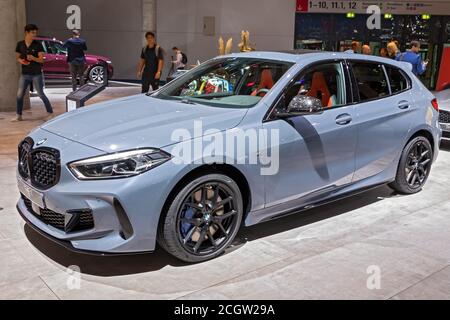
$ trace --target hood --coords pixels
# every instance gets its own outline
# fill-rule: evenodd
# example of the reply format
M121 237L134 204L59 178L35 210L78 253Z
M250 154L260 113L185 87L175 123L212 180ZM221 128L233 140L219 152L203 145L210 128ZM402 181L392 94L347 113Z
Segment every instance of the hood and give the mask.
M63 115L45 124L40 128L57 135L95 148L107 152L119 151L147 147L162 148L183 140L172 140L172 135L176 129L182 130L181 135L186 136L185 140L202 136L205 130L214 129L222 131L233 128L238 125L246 114L247 109L239 109L223 108L186 104L180 102L164 100L149 97L145 95L139 95L110 101L79 109ZM201 121L201 130L194 130L195 121Z
M96 62L97 60L101 60L106 62L107 61L111 61L111 59L107 57L96 55L90 54L86 54L85 56L88 61L91 60Z
M450 112L450 89L446 89L448 90L438 91L440 92L434 92L434 94L437 100L438 100L439 108L443 110L448 111Z

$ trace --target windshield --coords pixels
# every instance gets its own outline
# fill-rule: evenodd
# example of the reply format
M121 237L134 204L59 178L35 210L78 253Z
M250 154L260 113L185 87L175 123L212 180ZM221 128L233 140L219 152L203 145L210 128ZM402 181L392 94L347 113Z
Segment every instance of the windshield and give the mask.
M226 58L213 60L197 67L165 86L153 97L162 99L179 100L185 103L198 103L218 107L241 108L249 108L255 106L269 91L275 84L289 69L293 63L251 58Z

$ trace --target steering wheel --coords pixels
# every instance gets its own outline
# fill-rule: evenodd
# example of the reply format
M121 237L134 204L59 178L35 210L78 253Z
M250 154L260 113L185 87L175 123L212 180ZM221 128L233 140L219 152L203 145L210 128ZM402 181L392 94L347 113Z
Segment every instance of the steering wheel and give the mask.
M259 89L256 94L256 96L258 96L263 93L264 93L264 95L268 93L270 90L265 88L261 88L263 89Z

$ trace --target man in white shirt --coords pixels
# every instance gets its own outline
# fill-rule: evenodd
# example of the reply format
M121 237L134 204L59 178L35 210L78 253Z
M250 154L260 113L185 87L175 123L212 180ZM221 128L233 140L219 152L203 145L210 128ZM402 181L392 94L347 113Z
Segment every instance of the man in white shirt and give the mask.
M173 47L173 49L175 56L175 60L171 62L175 65L174 66L175 71L178 70L183 70L185 67L185 63L183 63L183 53L177 47Z

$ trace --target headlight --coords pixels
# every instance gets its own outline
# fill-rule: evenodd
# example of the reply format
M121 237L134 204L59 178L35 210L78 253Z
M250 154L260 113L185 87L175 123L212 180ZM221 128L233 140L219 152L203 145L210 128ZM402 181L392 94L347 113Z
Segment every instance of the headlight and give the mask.
M135 176L147 171L171 159L171 155L161 150L155 149L140 149L142 150L127 151L83 160L71 163L68 166L72 173L80 180L93 180L102 179L121 178Z
M112 61L109 60L105 62L108 64L112 64Z

